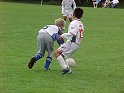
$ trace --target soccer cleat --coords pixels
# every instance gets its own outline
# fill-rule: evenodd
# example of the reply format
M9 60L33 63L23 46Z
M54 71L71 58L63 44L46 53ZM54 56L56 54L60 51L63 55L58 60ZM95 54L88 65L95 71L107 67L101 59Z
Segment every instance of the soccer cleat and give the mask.
M28 65L28 68L31 69L36 61L36 58L34 57L32 57Z
M65 68L67 69L63 69L61 75L69 73L67 74L70 74L72 73L72 70L69 68Z

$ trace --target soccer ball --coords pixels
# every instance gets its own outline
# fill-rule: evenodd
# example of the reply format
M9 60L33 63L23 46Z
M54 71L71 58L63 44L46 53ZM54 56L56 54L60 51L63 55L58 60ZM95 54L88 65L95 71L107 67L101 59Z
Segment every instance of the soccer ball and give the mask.
M70 67L72 67L76 65L76 63L74 59L70 58L69 58L67 59L66 60L66 61Z

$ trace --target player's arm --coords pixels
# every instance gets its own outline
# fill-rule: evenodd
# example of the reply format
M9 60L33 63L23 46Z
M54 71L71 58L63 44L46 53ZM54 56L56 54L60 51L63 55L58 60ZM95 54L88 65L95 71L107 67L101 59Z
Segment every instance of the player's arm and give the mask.
M62 30L60 29L59 28L58 34L61 35L63 34Z
M71 33L64 33L60 36L64 39L68 39L67 40L73 39L71 38L75 36L75 35Z
M76 8L76 4L74 0L72 6L72 9L75 9Z
M52 37L55 41L56 40L59 45L63 44L64 43L64 39L62 38L60 34L56 33L57 34L53 34Z
M77 37L73 34L71 33L65 33L61 35L61 37L66 39L72 42L75 42L76 38Z
M64 33L60 36L65 39L70 40L75 36L76 36L77 33L76 28L74 24L70 23L70 24L69 28L68 33Z
M64 39L61 37L62 36L58 34L57 44L58 43L60 45L62 45L64 43Z

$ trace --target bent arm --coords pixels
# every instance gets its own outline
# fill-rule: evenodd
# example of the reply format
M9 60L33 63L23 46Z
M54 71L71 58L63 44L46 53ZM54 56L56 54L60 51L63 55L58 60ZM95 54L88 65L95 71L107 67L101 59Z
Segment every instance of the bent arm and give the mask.
M73 39L72 38L74 35L70 33L64 33L60 36L64 39L68 39L67 40Z

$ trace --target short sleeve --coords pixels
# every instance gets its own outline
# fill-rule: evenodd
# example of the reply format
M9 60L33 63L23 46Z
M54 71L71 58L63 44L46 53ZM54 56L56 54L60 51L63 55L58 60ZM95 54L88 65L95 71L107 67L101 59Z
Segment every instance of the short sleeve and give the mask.
M68 32L74 35L76 35L77 34L77 30L75 29L77 29L76 24L71 23L69 26L69 28Z

